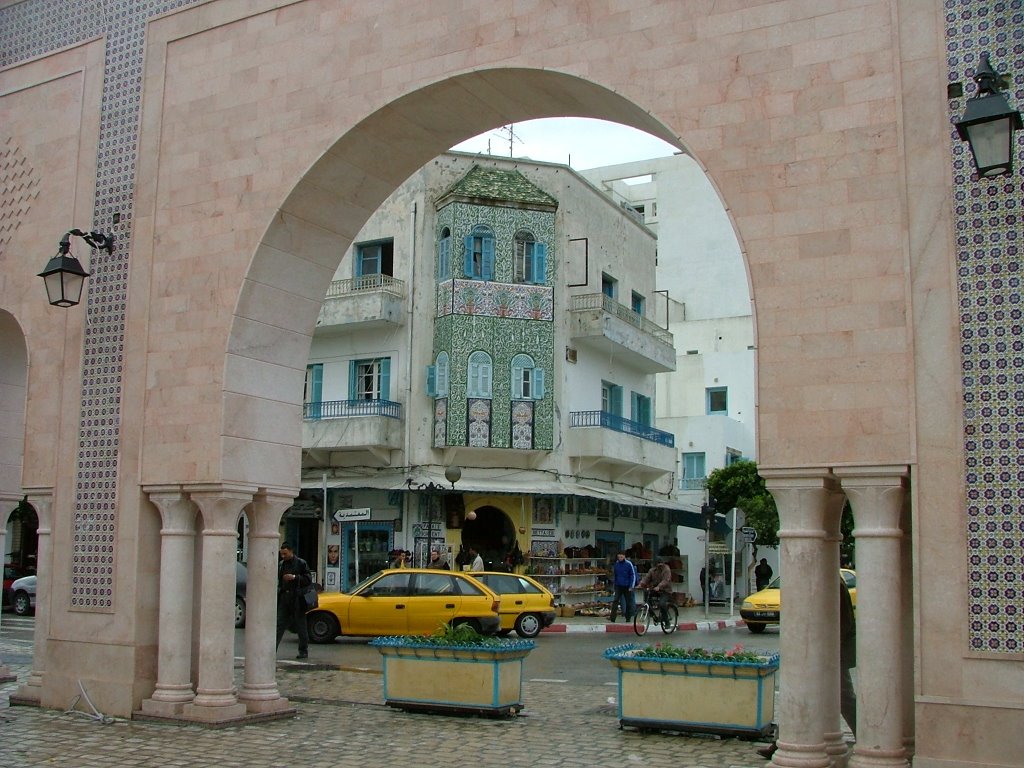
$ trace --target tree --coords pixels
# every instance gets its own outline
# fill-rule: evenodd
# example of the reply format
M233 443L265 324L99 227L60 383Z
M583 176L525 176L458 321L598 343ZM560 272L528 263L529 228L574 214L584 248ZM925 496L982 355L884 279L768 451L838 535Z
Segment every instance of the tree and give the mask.
M716 509L720 514L737 507L743 511L746 521L746 525L754 528L757 533L757 541L759 545L774 546L778 545L779 518L774 499L766 489L764 480L758 475L756 462L742 460L723 468L714 470L707 476L706 485L710 496L716 500Z

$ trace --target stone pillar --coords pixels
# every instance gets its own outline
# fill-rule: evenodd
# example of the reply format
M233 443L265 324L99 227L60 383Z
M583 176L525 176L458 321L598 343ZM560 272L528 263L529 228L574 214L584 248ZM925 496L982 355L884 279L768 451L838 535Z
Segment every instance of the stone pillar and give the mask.
M840 696L841 691L840 678L841 637L839 607L840 581L840 544L842 540L841 521L846 498L840 491L829 494L824 522L826 587L831 583L831 591L826 588L824 599L825 612L820 623L820 636L826 652L822 707L825 727L824 738L827 753L836 767L841 768L847 764L848 752L841 725Z
M180 716L185 705L195 698L191 678L192 598L193 592L196 521L196 509L180 487L145 487L146 494L162 515L159 602L158 665L156 686L151 698L142 701L142 713L149 715L168 717Z
M276 684L276 599L280 517L298 495L298 489L260 492L249 508L247 607L245 639L245 670L242 690L238 697L246 706L249 713L285 712L293 709L286 698L281 697Z
M6 540L6 531L11 512L16 508L22 497L17 495L6 493L0 493L0 528L0 555L6 554L5 538ZM16 680L16 676L9 667L0 660L0 683L12 682Z
M915 637L914 580L911 493L906 493L904 500L901 525L904 535L901 541L901 579L903 607L902 616L902 635L901 646L903 650L902 664L903 722L903 742L907 759L912 762L915 749L916 728L915 723Z
M832 759L826 751L825 733L835 729L826 719L826 691L834 690L826 683L829 654L838 653L824 643L820 633L829 606L836 600L838 576L826 551L836 543L827 540L826 516L831 498L839 493L838 484L827 469L822 468L760 469L777 505L780 519L781 570L785 575L785 618L781 626L780 650L783 661L781 666L778 720L780 732L772 765L796 768L830 768Z
M233 679L234 639L234 604L236 524L244 506L251 502L256 489L252 487L218 485L188 488L189 496L199 508L204 522L201 571L200 632L196 694L192 702L183 706L183 718L208 722L223 722L244 717L247 707L238 701Z
M903 742L904 717L903 680L903 567L901 563L902 537L901 523L907 482L907 468L903 466L837 468L836 472L851 503L855 522L854 534L857 544L858 599L857 616L857 673L858 733L850 768L888 767L909 768Z
M47 644L49 632L49 620L51 591L49 586L52 563L52 528L53 494L52 488L42 488L26 489L28 500L35 510L38 518L37 543L35 625L33 655L33 667L26 682L10 698L11 704L40 705L42 696L45 660L47 656Z

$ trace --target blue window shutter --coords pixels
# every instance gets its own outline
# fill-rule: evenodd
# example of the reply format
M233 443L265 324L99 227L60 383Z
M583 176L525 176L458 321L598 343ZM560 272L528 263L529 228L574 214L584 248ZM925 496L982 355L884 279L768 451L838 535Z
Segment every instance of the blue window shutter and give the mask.
M464 277L469 278L473 278L473 235L468 235L464 241L465 245L464 268Z
M492 366L490 362L480 365L480 396L490 398L492 394Z
M533 385L534 383L533 399L540 400L544 398L545 390L544 370L541 368L533 368Z
M520 365L512 365L512 378L511 382L512 388L511 394L513 399L521 399L524 397L523 386L523 376L524 368Z
M535 243L533 251L533 283L542 284L546 282L546 263L547 249L546 244L539 243Z
M439 242L438 253L437 276L438 280L444 280L448 278L450 266L450 237L444 237Z
M493 280L494 270L495 248L494 238L486 236L482 238L482 279L486 281Z
M437 370L435 366L431 365L426 367L426 388L428 396L435 396L437 393L436 381L437 377Z
M313 365L311 380L312 380L312 387L311 398L313 402L322 402L323 364L318 363Z
M380 400L390 400L390 358L383 358L380 362Z
M356 398L357 361L349 361L349 375L348 398L350 400L355 400Z
M620 416L622 415L623 405L623 391L621 386L613 385L611 389L611 395L612 411L613 415Z
M640 408L641 410L640 395L635 391L631 393L631 411L630 416L631 420L639 422L641 419Z

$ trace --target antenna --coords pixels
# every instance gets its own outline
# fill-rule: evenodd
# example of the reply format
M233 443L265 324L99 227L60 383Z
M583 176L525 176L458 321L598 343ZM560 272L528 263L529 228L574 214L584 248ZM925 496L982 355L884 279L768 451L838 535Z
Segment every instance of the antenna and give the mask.
M507 138L509 147L509 158L513 157L514 142L524 143L522 139L514 132L514 123L511 123L498 129L498 134L500 134L503 139Z

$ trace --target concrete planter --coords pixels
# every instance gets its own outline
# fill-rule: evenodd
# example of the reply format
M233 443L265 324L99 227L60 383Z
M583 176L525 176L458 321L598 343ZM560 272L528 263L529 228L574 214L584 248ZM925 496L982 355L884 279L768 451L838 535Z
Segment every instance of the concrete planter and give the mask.
M477 646L442 646L427 644L414 637L384 637L371 641L383 657L383 679L385 704L401 709L445 713L468 713L498 715L510 715L522 710L521 691L523 661L536 644L531 640L506 640L497 645Z
M620 725L646 729L664 729L755 738L767 736L773 730L775 676L779 666L778 655L765 655L762 662L740 662L638 657L636 645L625 645L609 649L604 654L618 670L618 702Z

